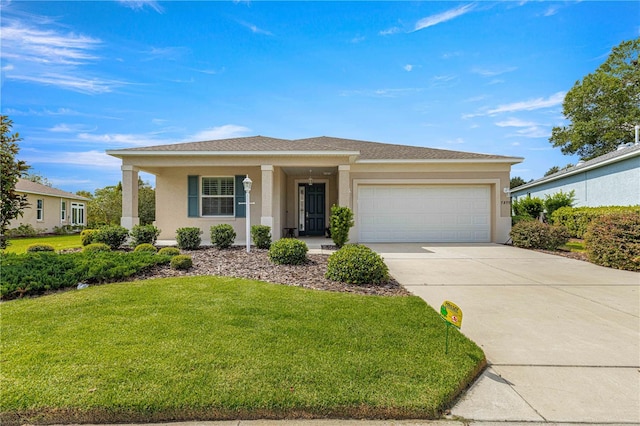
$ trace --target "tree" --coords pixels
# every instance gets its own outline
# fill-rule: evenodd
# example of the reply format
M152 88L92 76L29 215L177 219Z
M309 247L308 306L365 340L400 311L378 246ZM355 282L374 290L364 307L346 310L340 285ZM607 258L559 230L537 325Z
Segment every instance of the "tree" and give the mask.
M53 187L53 183L51 182L45 177L36 172L28 172L24 175L24 179L37 183L44 185L48 187Z
M572 163L568 163L567 165L561 168L558 166L552 166L544 175L545 177L559 172L563 170L566 170L574 166Z
M510 189L523 185L526 183L527 183L524 179L518 176L516 176L510 179Z
M571 123L566 126L553 127L550 141L554 147L560 147L563 154L577 154L585 161L615 150L619 144L634 141L634 126L640 123L640 38L622 42L623 43L613 49L607 60L593 73L589 74L581 81L577 81L573 87L567 94L563 102L563 114Z
M5 233L8 228L10 221L22 215L24 208L28 206L26 195L21 195L15 192L15 186L18 180L29 168L25 161L15 160L19 150L18 143L21 139L18 133L11 134L11 130L13 123L7 116L1 115L0 120L1 141L0 148L1 161L0 165L1 179L1 206L0 229L0 249L5 249L8 243L5 237Z
M141 225L145 225L152 224L155 219L155 191L148 183L144 182L139 177L138 184L138 206L139 210L138 213Z
M85 191L76 193L90 199L87 209L87 220L89 228L93 228L103 225L119 225L122 217L122 185L120 181L117 185L96 189L93 195ZM138 213L141 225L152 224L155 219L155 191L149 184L144 182L139 177L138 182Z

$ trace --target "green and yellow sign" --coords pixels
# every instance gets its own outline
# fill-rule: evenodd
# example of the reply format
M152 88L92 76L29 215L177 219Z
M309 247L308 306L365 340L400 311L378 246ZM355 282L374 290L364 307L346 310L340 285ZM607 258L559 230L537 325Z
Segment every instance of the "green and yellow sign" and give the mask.
M460 328L461 326L463 314L461 309L457 305L452 302L448 301L444 301L441 306L440 313L442 318L447 322L455 327Z

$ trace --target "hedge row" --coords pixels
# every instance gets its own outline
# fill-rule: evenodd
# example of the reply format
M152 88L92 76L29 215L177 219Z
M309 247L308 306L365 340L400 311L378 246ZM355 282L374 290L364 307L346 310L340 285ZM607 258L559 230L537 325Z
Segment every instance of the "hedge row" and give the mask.
M602 216L591 223L585 235L585 246L589 260L598 265L633 271L640 271L640 214L627 212Z
M555 225L564 226L572 237L582 239L587 231L589 225L594 219L613 214L628 213L640 215L640 206L609 206L607 207L576 207L578 208L564 207L560 208L553 213L550 218L551 223Z
M101 283L119 281L148 269L155 265L170 263L171 256L144 252L99 252L80 252L64 254L57 254L49 252L38 252L22 254L6 253L0 260L0 268L2 272L0 279L0 299L11 299L24 296L41 294L47 291L70 287L74 286L81 282L92 283Z

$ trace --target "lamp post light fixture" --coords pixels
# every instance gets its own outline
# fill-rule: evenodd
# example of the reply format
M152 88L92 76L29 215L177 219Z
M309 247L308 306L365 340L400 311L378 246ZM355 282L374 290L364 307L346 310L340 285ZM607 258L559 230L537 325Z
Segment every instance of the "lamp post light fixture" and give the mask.
M247 177L242 181L246 195L246 203L245 201L246 207L246 250L248 254L250 251L250 242L251 238L250 233L250 193L252 185L252 181L247 174Z

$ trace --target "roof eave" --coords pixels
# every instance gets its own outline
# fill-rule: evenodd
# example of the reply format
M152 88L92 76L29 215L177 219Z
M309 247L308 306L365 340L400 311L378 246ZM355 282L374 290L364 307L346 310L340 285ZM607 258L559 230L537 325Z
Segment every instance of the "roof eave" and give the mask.
M106 154L119 158L130 156L197 156L201 157L210 156L240 156L244 157L257 156L347 156L356 156L360 155L360 151L139 151L117 150L107 150Z
M515 164L523 162L525 158L519 157L506 157L502 158L491 158L469 159L361 159L356 161L356 163L361 164L418 164L441 163L504 163Z
M51 197L69 199L83 201L90 201L90 199L80 196L75 195L70 193L67 195L59 194L55 194L49 193L30 190L25 190L16 188L15 191L21 193L46 196Z

